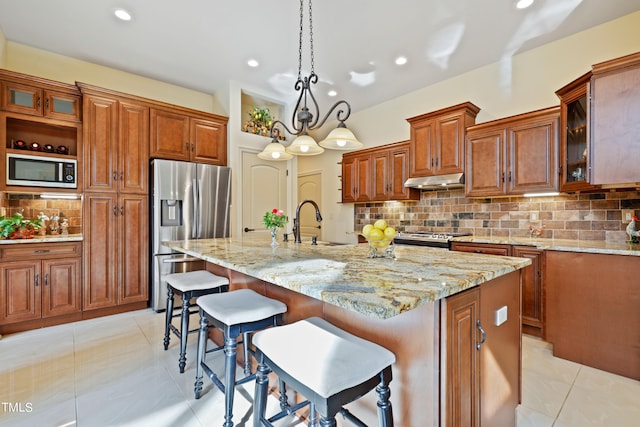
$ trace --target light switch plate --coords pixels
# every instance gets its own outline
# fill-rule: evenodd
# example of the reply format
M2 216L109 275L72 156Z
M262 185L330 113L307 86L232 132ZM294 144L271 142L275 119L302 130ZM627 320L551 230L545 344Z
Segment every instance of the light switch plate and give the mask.
M499 309L495 311L495 326L499 326L505 322L507 321L508 315L508 306L504 306Z
M634 214L634 210L630 209L623 209L622 212L622 222L625 223L629 223L631 220Z

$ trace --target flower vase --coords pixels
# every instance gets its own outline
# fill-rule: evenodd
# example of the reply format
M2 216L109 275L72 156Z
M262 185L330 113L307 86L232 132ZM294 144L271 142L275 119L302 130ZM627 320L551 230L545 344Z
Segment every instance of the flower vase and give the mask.
M279 245L279 244L277 241L277 227L271 227L270 232L271 230L271 236L272 240L270 245L271 247L275 247Z

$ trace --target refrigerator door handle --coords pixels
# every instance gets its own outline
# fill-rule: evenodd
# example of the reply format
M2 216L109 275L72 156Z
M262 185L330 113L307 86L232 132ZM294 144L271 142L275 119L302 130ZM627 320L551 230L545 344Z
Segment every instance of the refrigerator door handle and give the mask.
M192 181L193 212L192 221L191 238L195 240L198 236L198 226L200 218L199 214L200 206L200 201L198 195L198 183L195 177Z

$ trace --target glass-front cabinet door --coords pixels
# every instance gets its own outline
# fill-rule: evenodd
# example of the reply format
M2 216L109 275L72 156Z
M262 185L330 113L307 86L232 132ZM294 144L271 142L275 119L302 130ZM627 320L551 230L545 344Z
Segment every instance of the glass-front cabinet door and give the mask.
M3 101L2 109L15 112L32 115L43 116L50 118L78 121L80 120L80 96L73 94L46 90L39 87L12 82L6 82L2 84L3 88Z
M561 102L561 135L560 154L560 191L567 192L586 191L599 188L589 184L588 156L589 126L589 84L591 76L589 72L555 92Z

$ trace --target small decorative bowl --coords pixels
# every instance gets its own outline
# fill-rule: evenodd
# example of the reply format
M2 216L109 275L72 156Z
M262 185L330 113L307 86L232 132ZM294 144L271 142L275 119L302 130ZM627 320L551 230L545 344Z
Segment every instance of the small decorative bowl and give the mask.
M360 233L360 235L366 239L369 247L367 258L395 258L394 250L395 246L393 243L393 239L371 240L365 235Z

